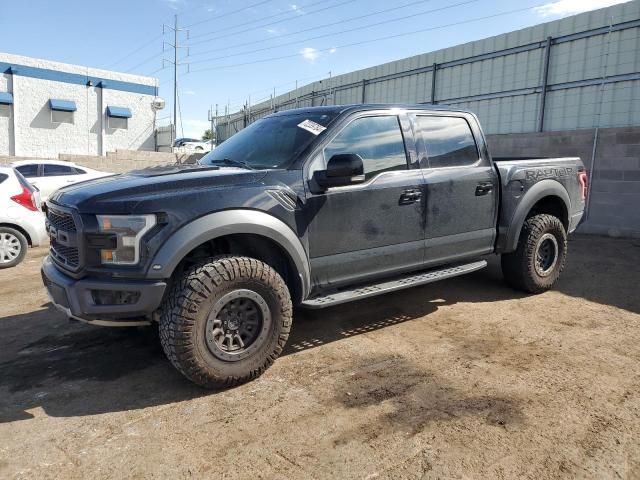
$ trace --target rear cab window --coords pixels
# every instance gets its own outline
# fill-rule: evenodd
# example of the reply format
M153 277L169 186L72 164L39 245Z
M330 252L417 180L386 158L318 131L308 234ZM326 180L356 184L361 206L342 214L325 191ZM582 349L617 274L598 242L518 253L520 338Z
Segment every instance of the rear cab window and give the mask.
M480 158L479 152L470 126L465 118L452 116L416 115L417 127L426 151L427 157L420 160L420 168L429 168L458 167L470 166L476 164Z
M337 154L353 153L359 155L363 161L365 177L368 180L384 172L408 169L407 156L403 137L398 117L394 115L381 115L356 118L340 131L329 143L324 149L324 155L325 165L331 157Z

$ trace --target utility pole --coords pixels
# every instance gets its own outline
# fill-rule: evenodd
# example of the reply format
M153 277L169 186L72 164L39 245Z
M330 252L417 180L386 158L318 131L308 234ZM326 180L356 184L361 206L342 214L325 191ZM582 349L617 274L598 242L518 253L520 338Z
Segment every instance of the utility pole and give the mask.
M171 143L173 149L176 138L177 128L177 116L178 94L178 67L182 65L188 65L188 63L182 63L178 61L178 52L179 48L189 48L179 46L179 33L183 31L187 31L187 39L189 38L188 34L188 30L178 28L178 17L177 13L174 17L174 26L163 25L163 35L166 29L174 32L174 39L173 44L167 42L163 42L163 52L165 44L171 46L174 51L173 61L167 60L163 58L163 67L165 61L173 65L174 70L173 115L172 142ZM187 57L189 54L187 49L187 51Z
M217 118L217 114L218 106L216 103L215 115L214 112L213 107L211 106L208 112L208 119L210 123L211 138L212 144L213 146L213 140L216 136L214 123Z

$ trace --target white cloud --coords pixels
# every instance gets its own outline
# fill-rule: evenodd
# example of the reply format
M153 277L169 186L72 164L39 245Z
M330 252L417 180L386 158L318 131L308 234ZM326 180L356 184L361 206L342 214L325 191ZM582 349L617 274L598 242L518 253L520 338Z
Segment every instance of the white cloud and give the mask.
M329 51L330 54L334 54L337 50L337 48L336 47L332 47Z
M189 90L185 90L184 93L186 95L192 95L190 96L196 95L196 92L194 90L188 89Z
M298 14L300 15L304 15L305 13L303 9L299 6L295 4L290 4L289 6L291 10L292 10Z
M266 29L266 32L272 35L279 35L280 33L280 31L276 28L270 28Z
M629 0L559 0L535 8L536 12L543 17L566 15L579 13L609 6L621 3L624 3Z
M166 3L168 7L174 10L176 10L178 9L178 5L180 4L182 0L165 0Z
M311 62L313 62L320 56L320 52L316 49L311 47L306 47L299 51L299 53L303 56L303 58Z

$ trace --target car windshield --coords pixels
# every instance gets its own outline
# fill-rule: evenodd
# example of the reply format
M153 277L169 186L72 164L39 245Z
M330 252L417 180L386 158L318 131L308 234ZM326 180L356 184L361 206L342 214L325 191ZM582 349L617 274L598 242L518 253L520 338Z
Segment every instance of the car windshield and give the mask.
M298 155L304 151L317 136L322 134L331 121L335 118L335 114L296 113L288 115L279 115L261 119L229 138L201 159L200 163L206 165L216 165L237 166L252 169L265 169L286 168Z

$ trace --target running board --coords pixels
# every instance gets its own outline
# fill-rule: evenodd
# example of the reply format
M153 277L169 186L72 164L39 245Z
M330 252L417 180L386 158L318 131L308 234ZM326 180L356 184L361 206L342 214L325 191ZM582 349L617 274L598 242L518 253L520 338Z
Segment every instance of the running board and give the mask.
M361 286L352 290L342 290L323 296L315 297L302 302L303 307L318 309L358 300L412 287L422 285L473 272L481 269L487 266L487 262L483 260L466 264L458 265L397 278L379 283Z

